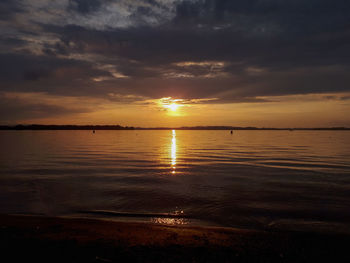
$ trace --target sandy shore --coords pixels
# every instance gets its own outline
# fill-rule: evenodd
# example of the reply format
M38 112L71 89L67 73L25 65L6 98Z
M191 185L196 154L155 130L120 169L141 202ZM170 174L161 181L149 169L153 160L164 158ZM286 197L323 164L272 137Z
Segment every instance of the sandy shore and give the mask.
M1 262L65 262L318 262L322 261L335 262L350 262L349 249L350 245L350 235L297 232L269 232L227 228L175 226L158 225L145 223L117 222L87 219L52 218L33 216L20 216L0 215L0 230Z

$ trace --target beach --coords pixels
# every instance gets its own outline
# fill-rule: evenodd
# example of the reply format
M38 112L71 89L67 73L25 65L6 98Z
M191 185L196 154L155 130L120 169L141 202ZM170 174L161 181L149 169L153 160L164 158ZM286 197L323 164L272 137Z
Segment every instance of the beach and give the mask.
M158 262L318 262L322 261L335 262L349 262L348 245L350 241L350 234L338 234L294 231L262 231L243 229L215 227L183 226L170 226L158 224L131 222L121 222L80 218L59 218L39 216L17 215L0 215L0 243L2 250L2 262Z

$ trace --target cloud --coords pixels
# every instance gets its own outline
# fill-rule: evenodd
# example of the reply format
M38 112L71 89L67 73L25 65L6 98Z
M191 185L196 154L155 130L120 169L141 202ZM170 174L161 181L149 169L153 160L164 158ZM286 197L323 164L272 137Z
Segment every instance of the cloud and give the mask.
M12 19L15 14L23 11L19 2L20 1L14 0L2 0L0 3L0 21L3 20L5 21L9 19Z
M99 9L104 3L105 2L111 2L108 0L69 0L68 9L68 10L73 9L73 10L78 12L84 14L95 12L97 12Z
M13 1L5 0L0 3L0 22L2 27L0 41L0 91L43 92L53 95L101 98L132 103L137 98L159 99L165 97L181 98L185 100L202 99L207 103L268 102L267 96L283 96L303 94L341 93L350 91L349 69L350 21L350 5L349 1L313 0L306 1L298 0L279 1L275 0L193 0L189 1L157 0L118 1L106 0L73 0L59 1L33 0ZM205 99L218 98L214 101Z
M39 97L43 98L41 94L23 94L19 93L15 94L7 93L2 93L0 96L0 120L3 122L12 122L17 120L20 121L27 119L36 119L48 117L52 117L68 115L76 113L83 113L91 111L88 108L79 106L71 107L65 105L61 105L53 103L47 100L40 101Z
M75 94L81 95L85 93L94 96L92 78L99 76L110 76L110 73L97 68L92 64L82 61L71 59L65 59L53 57L17 54L0 54L0 66L2 70L0 72L0 89L3 91L38 91L64 95Z

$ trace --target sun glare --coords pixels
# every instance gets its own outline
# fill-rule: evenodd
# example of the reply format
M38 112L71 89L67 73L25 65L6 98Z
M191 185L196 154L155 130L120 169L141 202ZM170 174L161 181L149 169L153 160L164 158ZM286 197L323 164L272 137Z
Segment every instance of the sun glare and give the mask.
M162 107L167 109L175 114L179 109L179 108L183 106L182 104L183 100L181 99L174 99L171 97L167 97L159 100L159 102Z
M178 109L179 105L174 103L173 103L169 105L169 109L173 111L176 111Z

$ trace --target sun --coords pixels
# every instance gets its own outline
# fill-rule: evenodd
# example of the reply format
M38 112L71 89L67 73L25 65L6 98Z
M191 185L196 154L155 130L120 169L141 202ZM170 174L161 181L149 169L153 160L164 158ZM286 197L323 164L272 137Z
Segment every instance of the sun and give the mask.
M176 111L179 107L179 105L175 103L172 103L169 105L168 106L171 111Z
M164 108L168 111L169 115L174 116L180 116L180 108L183 107L184 107L183 102L185 100L181 99L177 99L170 97L166 97L159 99L159 101L158 102L160 107Z

